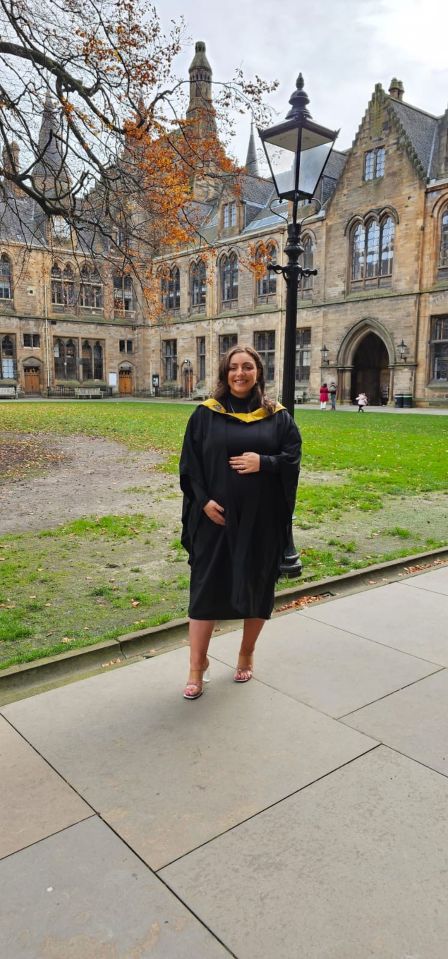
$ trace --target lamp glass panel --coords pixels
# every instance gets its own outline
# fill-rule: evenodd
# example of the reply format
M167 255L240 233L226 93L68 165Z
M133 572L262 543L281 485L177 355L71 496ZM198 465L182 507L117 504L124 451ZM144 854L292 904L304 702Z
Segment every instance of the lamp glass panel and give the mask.
M274 178L277 191L283 197L293 199L294 195L299 129L297 128L281 131L268 140L263 140L271 171ZM333 141L328 142L328 138L320 135L313 131L302 128L302 135L298 189L300 194L312 196L314 192L333 145Z

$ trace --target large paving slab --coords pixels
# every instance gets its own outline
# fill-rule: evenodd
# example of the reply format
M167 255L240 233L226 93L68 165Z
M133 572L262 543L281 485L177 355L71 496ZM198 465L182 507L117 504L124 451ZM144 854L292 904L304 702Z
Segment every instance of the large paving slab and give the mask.
M202 925L124 844L100 821L95 817L0 862L0 954L3 959L193 959L225 959L229 954Z
M90 808L8 723L4 718L0 716L0 859L94 814Z
M443 666L448 666L448 633L444 626L448 620L448 597L428 590L419 589L414 599L412 590L401 584L394 583L313 606L302 611L300 615L338 628Z
M255 661L256 676L258 680L334 717L339 717L432 673L440 667L327 625L305 618L299 612L272 619L266 624L257 645ZM211 648L211 655L228 664L235 663L241 639L241 631L226 635L215 641Z
M416 588L425 589L443 594L448 596L448 564L445 567L415 576L403 581L402 585L404 585Z
M445 778L382 746L161 871L164 880L240 959L406 959L446 959L448 936L448 816L448 783Z
M436 674L426 678L415 684L380 701L355 712L343 721L349 725L359 730L416 760L448 776L448 670L442 670Z
M232 683L232 670L215 661L212 681L203 697L194 703L183 700L181 693L187 670L188 652L187 648L3 707L4 714L153 869L166 864L377 745L367 737L256 681L242 685Z

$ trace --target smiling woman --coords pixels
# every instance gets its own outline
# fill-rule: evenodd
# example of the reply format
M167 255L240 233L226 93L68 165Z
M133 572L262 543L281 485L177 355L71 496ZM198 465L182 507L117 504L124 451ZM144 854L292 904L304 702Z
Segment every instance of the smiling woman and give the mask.
M274 589L294 507L300 462L301 442L299 431L287 411L266 397L263 364L257 352L250 347L235 346L221 359L215 396L197 408L187 426L180 463L180 481L184 496L182 543L188 551L191 568L190 597L190 676L183 695L187 699L197 699L203 692L202 684L208 667L207 651L216 619L244 619L243 637L235 677L235 682L247 682L252 676L255 643L266 619L270 617L274 601Z

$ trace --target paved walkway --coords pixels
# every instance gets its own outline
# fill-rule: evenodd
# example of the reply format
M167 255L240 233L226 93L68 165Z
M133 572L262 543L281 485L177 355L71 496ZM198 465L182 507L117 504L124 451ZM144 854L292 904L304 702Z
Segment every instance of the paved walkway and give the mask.
M446 567L279 617L268 624L258 650L256 679L244 686L231 683L240 633L215 636L212 648L212 682L200 701L187 703L179 695L186 674L187 652L184 648L6 706L0 710L1 793L0 956L9 959L242 959L446 959L448 938L448 571Z

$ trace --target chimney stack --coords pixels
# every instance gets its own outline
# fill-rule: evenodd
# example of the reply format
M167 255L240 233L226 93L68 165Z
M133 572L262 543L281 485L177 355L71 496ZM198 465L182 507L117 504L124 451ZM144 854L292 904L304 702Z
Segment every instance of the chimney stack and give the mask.
M404 94L404 87L402 81L394 77L391 81L389 89L389 95L393 98L402 102Z

